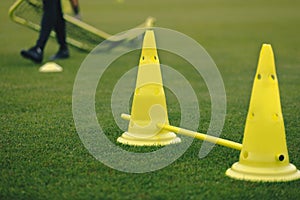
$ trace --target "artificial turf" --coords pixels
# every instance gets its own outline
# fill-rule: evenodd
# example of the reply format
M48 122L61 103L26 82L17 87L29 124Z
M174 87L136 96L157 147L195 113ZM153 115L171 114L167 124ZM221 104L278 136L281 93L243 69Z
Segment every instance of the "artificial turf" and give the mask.
M1 1L0 12L1 17L0 36L1 46L0 55L0 199L299 199L299 181L275 183L259 183L233 180L225 176L225 171L239 159L239 151L217 146L203 159L199 159L198 155L202 142L195 140L189 149L180 158L170 165L158 171L139 174L121 172L110 168L95 159L83 145L76 131L72 113L72 92L76 74L87 53L71 48L71 59L57 62L65 69L62 73L43 74L38 72L38 66L20 57L19 51L34 44L38 33L9 21L7 11L13 0ZM221 137L230 139L237 142L242 142L244 126L246 118L252 85L261 44L265 42L273 45L275 55L290 161L300 169L300 141L299 137L300 99L299 87L300 83L300 11L300 3L292 0L282 1L251 1L223 0L205 1L191 0L183 1L179 0L151 1L126 0L122 3L110 0L99 1L93 0L80 1L83 19L96 27L111 33L117 33L139 24L149 15L157 18L156 26L177 30L189 36L200 43L205 48L217 65L225 85L227 101L227 111L225 123ZM115 123L110 112L110 100L113 87L122 73L138 64L139 53L135 52L114 63L106 73L101 86L97 89L96 102L97 117L108 137L114 142L122 132ZM206 133L209 124L211 108L208 91L200 75L195 74L188 62L162 51L159 56L162 63L173 67L188 78L198 97L201 116L198 131ZM177 124L180 115L178 103L170 91L166 91L169 111L170 122ZM57 50L56 41L51 38L45 51L45 59ZM129 151L153 151L157 148L137 148L120 146Z

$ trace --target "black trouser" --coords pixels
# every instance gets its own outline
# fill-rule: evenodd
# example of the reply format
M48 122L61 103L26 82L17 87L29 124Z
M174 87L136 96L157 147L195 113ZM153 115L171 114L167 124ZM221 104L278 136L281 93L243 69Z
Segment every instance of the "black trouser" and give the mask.
M42 49L44 49L50 34L53 29L55 30L56 34L57 41L60 45L60 49L64 49L67 48L66 41L66 34L65 21L63 17L62 9L60 0L43 0L43 14L41 22L41 28L39 38L37 41L36 45Z

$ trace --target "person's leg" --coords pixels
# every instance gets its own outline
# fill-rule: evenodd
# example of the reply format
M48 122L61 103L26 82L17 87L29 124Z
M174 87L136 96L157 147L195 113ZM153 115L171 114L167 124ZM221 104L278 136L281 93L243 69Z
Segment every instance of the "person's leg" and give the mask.
M65 21L63 17L63 14L61 5L61 1L59 0L52 0L55 1L57 8L56 18L56 22L54 26L54 29L56 33L57 42L59 43L60 47L60 49L65 49L67 48L66 39L66 28Z
M78 0L70 0L71 5L75 15L79 14L79 4Z
M40 63L43 59L43 51L52 30L54 28L56 35L57 40L60 46L59 51L55 55L50 58L50 60L60 59L69 57L68 49L66 43L66 35L65 22L63 16L60 0L43 0L43 14L41 22L41 29L38 40L37 39L36 45L28 50L22 50L21 55L26 58L33 60L35 62Z
M58 11L56 0L43 0L43 14L41 22L41 28L39 37L36 43L36 46L40 47L43 50L49 38L51 32L53 28L54 28L57 21Z
M57 20L57 10L55 2L52 0L43 0L43 14L41 22L41 28L38 39L35 46L27 50L23 50L21 51L21 55L25 58L29 59L37 63L38 63L42 62L43 58L43 51L46 44L48 40L50 34Z
M65 21L63 17L63 14L60 0L52 0L56 2L57 7L57 11L56 22L54 26L54 31L55 29L57 41L60 47L59 48L58 52L49 59L52 60L68 58L69 57L69 53L66 42L66 26Z
M72 7L74 13L74 17L79 20L81 20L81 16L79 12L79 1L77 0L70 0L70 3Z

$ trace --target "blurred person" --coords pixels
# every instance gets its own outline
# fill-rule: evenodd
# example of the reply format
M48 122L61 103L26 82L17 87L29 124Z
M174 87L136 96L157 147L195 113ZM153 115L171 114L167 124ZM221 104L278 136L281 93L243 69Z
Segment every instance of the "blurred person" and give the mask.
M79 10L79 1L77 0L70 0L71 5L74 13L74 17L77 19L81 20L81 16Z
M41 29L39 35L39 37L34 46L27 50L21 50L21 54L24 58L29 59L37 63L41 63L43 59L43 54L45 46L49 38L51 31L54 29L56 36L57 41L59 45L59 49L57 53L49 58L51 60L64 59L69 57L69 51L66 42L66 30L65 21L63 17L63 14L60 0L43 0L43 14L41 22Z

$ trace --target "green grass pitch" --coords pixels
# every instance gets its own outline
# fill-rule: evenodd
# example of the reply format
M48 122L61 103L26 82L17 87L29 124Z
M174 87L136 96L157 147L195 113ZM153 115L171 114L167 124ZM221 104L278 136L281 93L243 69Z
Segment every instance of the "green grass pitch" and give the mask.
M195 140L189 149L176 161L167 167L158 171L141 174L123 173L110 168L95 159L84 147L76 131L72 114L72 91L76 73L87 54L70 47L71 59L57 62L65 69L62 73L42 74L37 71L39 66L21 58L19 51L34 44L38 33L12 22L8 17L8 9L14 0L5 0L0 3L0 147L0 199L299 199L300 193L299 189L300 181L277 183L257 183L233 180L225 176L225 171L239 159L239 151L217 146L203 159L197 158L202 142ZM137 0L126 0L122 3L112 0L85 0L80 2L83 19L98 28L110 33L117 33L139 24L149 15L157 18L157 26L176 30L185 34L199 42L208 52L217 64L225 84L227 99L227 112L225 124L221 137L230 139L237 142L242 142L243 132L251 90L261 44L265 42L272 44L275 55L290 162L300 168L300 59L300 2L291 0L284 1L274 0L259 1L217 0L210 1L188 0L141 1ZM107 83L107 87L98 87L96 102L97 116L103 125L108 137L113 141L122 133L115 124L110 112L110 96L114 85L119 77L130 68L137 65L140 53L136 52L114 63L107 72L103 82ZM201 77L196 75L186 62L161 51L160 59L163 63L173 67L188 77L198 96L201 115L200 125L198 131L206 132L210 118L210 107L209 94ZM167 91L167 95L170 121L178 124L179 108L171 93ZM50 39L45 51L45 60L58 49L54 39ZM133 151L144 151L144 149L123 147ZM145 148L150 151L156 148Z

